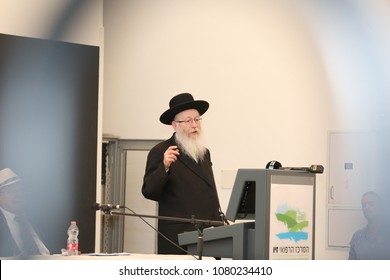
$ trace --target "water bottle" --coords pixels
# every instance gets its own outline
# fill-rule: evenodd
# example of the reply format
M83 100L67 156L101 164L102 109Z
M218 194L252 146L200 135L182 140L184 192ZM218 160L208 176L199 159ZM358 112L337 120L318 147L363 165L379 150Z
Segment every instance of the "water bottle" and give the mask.
M79 243L78 239L79 229L76 223L76 221L71 221L70 225L67 232L68 233L67 246L67 251L68 255L78 255L78 243Z

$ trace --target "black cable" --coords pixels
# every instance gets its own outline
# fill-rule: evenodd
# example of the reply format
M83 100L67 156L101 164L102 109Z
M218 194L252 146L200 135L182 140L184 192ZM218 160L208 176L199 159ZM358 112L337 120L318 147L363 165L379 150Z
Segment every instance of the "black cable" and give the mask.
M126 206L125 208L132 213L136 215L145 223L150 227L157 233L170 243L179 249L183 252L184 252L188 255L190 255L196 259L196 260L200 260L197 257L181 247L181 246L178 245L163 234L161 232L148 222L142 217L134 211L128 207Z

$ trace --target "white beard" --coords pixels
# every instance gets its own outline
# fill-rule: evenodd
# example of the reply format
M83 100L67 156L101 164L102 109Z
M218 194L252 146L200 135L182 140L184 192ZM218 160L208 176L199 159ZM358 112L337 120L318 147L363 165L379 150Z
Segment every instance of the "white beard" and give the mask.
M188 136L183 133L179 131L177 131L175 135L175 137L179 147L179 150L196 161L197 162L199 162L203 160L205 156L207 150L204 146L203 147L200 130L198 136L196 139L188 137Z

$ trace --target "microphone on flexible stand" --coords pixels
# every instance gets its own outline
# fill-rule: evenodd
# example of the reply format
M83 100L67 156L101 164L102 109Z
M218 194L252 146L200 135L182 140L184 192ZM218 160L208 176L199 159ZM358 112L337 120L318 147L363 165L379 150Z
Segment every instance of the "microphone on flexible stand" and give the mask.
M195 219L195 216L192 216L191 219L175 217L162 216L146 215L138 214L126 206L121 205L105 204L93 203L93 209L97 211L97 210L101 210L107 215L133 216L139 218L143 221L154 230L161 236L170 243L184 252L190 254L189 252L181 247L170 239L160 232L143 218L152 218L157 219L174 221L183 222L194 224L198 231L199 238L203 238L203 228L205 225L214 226L220 226L224 225L224 221L203 220L199 219ZM118 211L111 211L116 209L124 208L128 210L133 213L120 212ZM199 258L193 257L200 260L201 258L201 253ZM203 249L202 248L199 244L199 249Z
M101 210L106 213L110 211L115 209L126 208L126 206L121 205L105 204L94 203L93 205L93 209L97 211L100 210Z
M309 167L301 167L291 168L291 170L301 170L306 171L312 173L320 173L320 174L324 172L324 167L321 165L312 165Z
M324 167L321 165L312 165L309 167L282 167L281 163L275 160L268 162L266 166L266 169L278 169L285 170L300 171L304 171L312 173L321 174L324 172Z

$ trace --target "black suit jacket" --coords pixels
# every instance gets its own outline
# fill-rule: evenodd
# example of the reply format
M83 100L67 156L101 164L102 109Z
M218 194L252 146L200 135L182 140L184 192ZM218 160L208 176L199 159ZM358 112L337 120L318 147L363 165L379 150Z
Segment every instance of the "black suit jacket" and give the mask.
M219 209L220 209L217 191L213 174L210 153L208 149L204 160L198 164L192 159L181 152L177 161L172 164L168 173L166 173L163 163L163 159L164 153L169 147L177 144L173 135L170 139L158 144L150 151L148 155L142 190L144 197L153 200L158 201L159 216L177 217L190 219L193 215L195 219L200 219L220 221ZM178 242L178 234L183 232L196 230L193 224L189 223L167 221L159 219L158 226L159 231L177 244ZM180 254L184 253L172 245L159 235L158 244L158 253L163 254Z
M0 257L10 257L20 255L20 251L11 233L7 222L5 216L4 216L2 211L0 209Z

